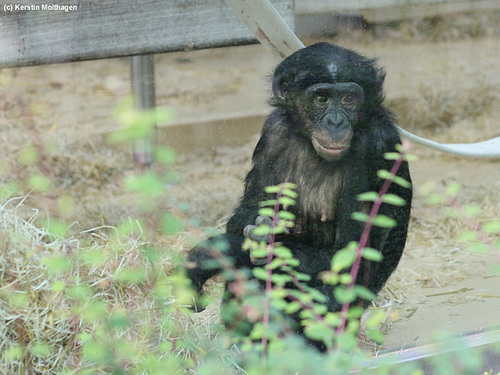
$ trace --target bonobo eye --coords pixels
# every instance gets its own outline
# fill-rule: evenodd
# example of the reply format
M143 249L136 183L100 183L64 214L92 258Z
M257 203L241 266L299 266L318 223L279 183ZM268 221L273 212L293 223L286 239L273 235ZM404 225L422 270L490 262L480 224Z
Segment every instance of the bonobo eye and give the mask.
M329 99L327 95L323 94L317 94L314 99L316 104L321 105L323 105L327 103Z
M346 94L342 99L342 104L347 105L352 105L354 104L356 100L355 96L351 94Z

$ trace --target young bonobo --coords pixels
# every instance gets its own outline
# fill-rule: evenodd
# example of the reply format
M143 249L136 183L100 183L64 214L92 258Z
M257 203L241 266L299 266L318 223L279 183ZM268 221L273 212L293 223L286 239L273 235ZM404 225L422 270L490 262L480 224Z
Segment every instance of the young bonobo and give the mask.
M374 60L365 58L354 52L328 43L319 43L293 53L277 67L273 75L271 104L276 108L267 119L253 155L253 167L246 176L244 195L227 225L226 234L211 238L201 243L190 252L188 274L196 290L200 292L206 280L221 271L213 265L214 248L225 245L224 257L230 257L237 269L250 269L256 266L247 252L240 249L246 237L254 238L253 229L266 219L258 215L259 202L274 198L264 192L264 187L285 182L295 183L298 196L296 204L289 209L296 215L295 226L279 240L301 261L297 271L311 275L310 286L324 293L328 299L327 306L329 311L338 311L341 305L333 296L332 287L324 285L317 275L330 269L332 256L353 241L359 241L364 224L351 218L354 211L368 212L372 204L357 201L358 194L370 191L378 192L384 182L376 174L381 169L391 170L393 162L384 159L384 153L395 151L395 145L401 142L392 114L382 106L385 71L377 67ZM412 191L392 183L389 193L397 195L407 201L405 206L382 205L380 213L393 218L398 224L390 229L374 228L370 235L369 246L380 251L384 257L380 263L363 260L356 282L377 293L397 266L404 249L411 209ZM405 161L397 174L410 182L409 168ZM233 297L226 284L226 302ZM321 350L325 350L323 345L313 342ZM210 267L203 266L209 259L212 263Z

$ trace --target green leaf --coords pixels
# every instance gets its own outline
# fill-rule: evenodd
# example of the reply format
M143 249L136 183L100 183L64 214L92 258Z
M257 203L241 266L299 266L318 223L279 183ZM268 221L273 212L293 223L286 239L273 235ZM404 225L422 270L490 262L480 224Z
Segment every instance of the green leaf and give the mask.
M268 193L272 194L276 194L281 190L280 186L268 186L264 188L265 192Z
M340 273L339 281L341 284L346 285L350 284L352 280L352 276L348 273L342 273L341 275Z
M288 258L290 259L286 259L287 264L291 266L292 267L298 267L300 263L301 262L297 259L293 258Z
M119 308L117 308L117 309L113 311L108 320L108 326L117 330L123 330L127 329L130 325L130 321L127 315L127 314L126 310Z
M310 275L298 272L293 272L294 276L300 281L304 281L307 282L311 280L311 276Z
M366 334L371 340L377 342L375 343L382 344L384 341L384 336L379 330L375 329L366 329Z
M260 339L265 335L266 331L266 329L263 323L262 322L258 322L253 325L253 328L249 336L252 340L256 340Z
M268 271L266 269L258 267L252 269L252 273L254 276L255 277L260 280L267 280L268 275Z
M382 201L385 203L392 205L400 206L404 206L406 205L406 201L402 198L396 195L392 194L387 194L382 197Z
M282 299L271 299L271 307L278 310L284 311L286 308L288 304L287 301L286 301Z
M171 149L163 147L159 148L157 148L155 152L156 154L156 159L160 164L167 165L171 165L175 163L176 159L176 152Z
M404 156L404 160L408 162L414 162L419 160L418 156L417 156L413 154L405 154Z
M384 154L384 159L389 160L397 160L401 158L401 154L396 152L389 152Z
M382 169L382 170L377 171L377 176L382 179L387 180L391 180L395 177L394 174L393 174L386 170Z
M322 303L326 303L327 301L327 297L322 293L316 289L312 288L308 288L308 292L315 301Z
M444 196L440 194L430 194L427 198L426 200L427 204L432 205L443 204L445 201Z
M270 291L270 296L271 298L276 300L281 299L285 299L288 295L288 293L286 289L280 288L275 288Z
M295 199L299 196L298 195L295 191L291 189L285 188L282 192L283 195L293 199Z
M338 272L342 270L350 267L353 265L355 258L355 251L352 247L348 247L338 251L334 255L332 259L332 269L334 272Z
M383 311L373 309L375 310L371 310L369 318L366 320L366 324L367 328L371 328L374 329L384 321L387 317L387 313Z
M353 212L351 218L357 221L364 222L368 222L369 220L369 215L361 212Z
M147 171L140 175L133 175L127 176L124 180L125 187L130 191L137 192L145 195L149 197L154 197L159 195L165 192L165 188L164 184L153 171Z
M161 222L161 228L164 234L175 234L181 232L183 229L183 224L175 216L168 212L164 214L164 215Z
M365 313L365 309L359 306L351 306L348 311L348 316L347 314L348 319L360 319L363 315Z
M372 248L364 248L362 254L363 258L371 261L375 261L377 262L381 261L383 257L380 251L377 250Z
M357 200L362 201L366 201L375 202L378 198L378 194L375 192L368 192L360 194L357 196Z
M282 198L281 196L280 203L284 206L289 206L297 204L295 203L297 202L293 199L283 196Z
M51 188L52 184L51 180L47 177L43 175L39 174L32 174L27 177L27 185L34 190L42 192L46 192Z
M274 207L276 204L276 200L272 199L274 200L268 200L260 202L260 206L263 207L269 206Z
M30 352L36 357L46 357L51 354L52 350L49 344L45 342L33 342L30 347Z
M339 274L334 272L326 271L321 274L321 279L324 284L331 285L335 285L339 283L340 279Z
M37 149L31 144L29 144L21 150L21 152L18 157L19 163L23 165L30 165L36 163L39 159L39 155Z
M271 277L271 279L272 283L279 286L283 286L288 283L292 281L292 277L290 275L284 274L273 274Z
M267 208L262 208L258 210L259 215L263 216L272 217L273 217L275 213L273 208L265 207Z
M283 260L278 258L274 258L271 263L266 266L268 268L266 269L270 269L274 270L282 266L287 263Z
M476 217L480 215L481 213L481 209L479 206L475 205L467 205L463 208L466 214L471 217Z
M375 294L368 289L360 285L354 285L353 289L357 295L358 296L363 299L368 300L366 301L371 301L375 299Z
M336 327L339 325L340 321L340 313L336 312L337 313L329 312L325 315L324 319L326 323L332 326Z
M446 186L446 192L448 196L453 197L457 197L460 192L461 188L461 185L458 183L454 182L449 184Z
M93 340L89 340L83 344L82 349L83 360L93 363L100 364L107 364L112 360L113 356L109 351L110 348L106 344L97 342Z
M392 228L396 226L397 222L393 219L385 215L380 214L375 217L373 221L373 225L383 228Z
M412 185L411 184L410 182L409 182L405 179L399 176L394 176L394 177L392 181L398 185L399 185L405 188L410 189Z
M266 248L254 248L256 249L252 249L251 252L252 256L256 258L263 258L267 257L268 253L268 249Z
M327 327L324 323L316 322L307 325L304 330L306 337L311 338L309 339L325 342L329 342L333 341L334 333L331 328Z
M80 300L86 300L90 298L93 294L92 290L88 286L82 285L76 285L66 289L66 294L71 298L77 299Z
M11 363L15 362L19 360L23 357L23 350L22 346L12 345L8 346L7 347L2 354L2 356L7 363Z
M346 287L342 286L339 286L335 287L334 292L335 299L341 303L349 303L353 302L356 298L356 292L352 289L347 289Z
M339 347L343 350L347 352L349 352L353 350L357 345L357 339L355 335L348 333L346 333L336 338L336 342Z
M293 314L297 312L301 309L301 305L300 303L296 301L291 301L293 302L288 303L284 310L286 314Z
M278 214L278 218L286 220L290 220L291 221L295 220L296 216L292 213L287 211L280 211Z
M55 293L63 291L66 286L66 282L63 280L57 280L53 283L52 287L52 291L57 292Z
M258 236L263 236L267 235L271 233L271 228L267 225L260 225L253 230L253 235Z
M476 231L470 230L472 231L466 231L458 235L457 238L458 240L466 242L473 242L478 240L478 236Z
M282 246L278 246L274 248L274 253L277 257L285 259L289 259L289 258L293 257L291 250L286 247Z
M482 228L485 233L490 234L496 233L500 233L500 221L492 221L484 224Z
M64 255L59 255L51 257L43 258L41 263L47 265L47 271L51 274L56 275L63 274L70 270L72 266L70 258Z

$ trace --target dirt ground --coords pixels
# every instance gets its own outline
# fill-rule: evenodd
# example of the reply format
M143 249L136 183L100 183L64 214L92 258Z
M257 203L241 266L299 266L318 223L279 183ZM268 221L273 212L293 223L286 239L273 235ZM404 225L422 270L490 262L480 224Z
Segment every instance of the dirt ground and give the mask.
M60 196L68 196L78 208L65 218L82 230L104 224L116 225L136 210L123 189L123 177L134 173L129 148L107 145L104 134L119 127L112 111L130 92L128 59L113 59L100 61L0 70L0 144L3 150L0 165L2 184L25 178L34 171L45 170L55 182L51 194L32 193L25 203L26 216L35 209L54 213ZM448 216L446 205L428 206L421 192L428 182L433 182L439 192L452 181L463 185L458 199L459 205L475 205L481 208L479 223L500 219L500 160L481 160L453 157L416 146L413 150L420 159L410 165L416 193L408 242L402 261L375 304L390 312L391 320L387 322L385 348L426 342L441 330L458 333L500 325L500 277L490 276L489 267L500 259L487 254L472 253L456 236L468 229L464 220ZM195 233L206 227L223 227L242 192L242 180L250 165L251 154L258 136L258 125L269 110L266 103L269 92L267 78L278 61L269 56L260 45L211 50L186 52L157 56L156 64L158 106L173 110L174 118L170 124L160 124L160 138L178 150L178 164L174 167L181 177L180 183L169 188L171 197L182 206L186 216L198 219L187 229ZM400 38L397 34L392 38L338 38L333 41L371 57L378 57L380 65L386 67L386 103L395 112L402 127L441 142L466 143L500 136L500 36L486 35L430 41L420 38ZM27 162L30 144L45 149L34 166ZM23 186L17 193L26 194L30 190ZM231 125L234 118L239 119L238 125Z

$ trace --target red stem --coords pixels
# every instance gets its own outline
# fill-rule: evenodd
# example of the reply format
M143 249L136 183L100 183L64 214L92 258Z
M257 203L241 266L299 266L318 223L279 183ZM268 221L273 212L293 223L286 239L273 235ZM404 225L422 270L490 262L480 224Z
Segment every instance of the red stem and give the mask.
M382 204L382 197L387 194L389 188L393 181L393 177L385 180L376 200L375 201L370 212L368 221L366 222L356 251L355 260L351 269L350 276L351 274L351 281L346 288L350 291L354 287L360 267L363 249L367 246L371 231L373 227L373 222L379 211ZM340 322L337 328L336 335L339 336L344 333L347 322L347 314L350 306L350 302L344 302L342 306L340 314ZM404 151L403 151L400 158L396 160L390 172L395 177L404 159Z
M271 267L268 267L267 272L266 284L265 289L265 300L264 307L263 322L265 329L261 341L263 348L261 355L262 366L264 365L267 358L267 353L268 337L266 333L269 325L270 317L270 294L272 290L272 275L273 271ZM274 212L272 220L271 229L270 240L268 246L267 244L268 251L266 264L269 265L272 261L274 256L274 252L275 236L274 230L276 227L279 219L278 216L280 205L280 198L282 197L282 193L283 187L278 191L276 198L276 202L274 208Z

